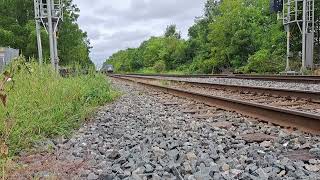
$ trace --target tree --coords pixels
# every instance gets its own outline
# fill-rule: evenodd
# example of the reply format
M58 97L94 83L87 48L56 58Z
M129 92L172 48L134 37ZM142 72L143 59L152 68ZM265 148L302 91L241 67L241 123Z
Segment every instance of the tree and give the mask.
M209 20L212 21L214 21L214 18L218 16L220 14L220 10L219 8L220 4L222 1L223 0L218 1L220 0L208 0L205 5L204 13L204 17Z
M164 36L167 37L174 37L178 39L181 39L181 33L177 31L176 25L171 25L167 26Z
M24 56L29 57L37 57L37 50L35 26L33 1L29 0L4 0L0 2L0 46L6 46L19 49ZM72 0L64 0L64 21L60 23L58 35L58 47L60 62L63 65L79 64L84 67L93 65L89 57L90 48L90 44L88 39L86 33L81 30L76 22L79 15L79 9L73 4ZM42 41L45 59L49 57L48 36L43 28L42 30Z
M282 23L278 21L276 15L270 13L270 0L207 0L204 9L204 15L196 18L194 25L189 28L188 32L189 38L185 41L178 35L175 24L167 27L163 37L152 37L148 40L143 42L139 48L135 49L135 58L131 57L118 55L108 59L108 62L116 64L119 67L127 66L127 63L139 62L140 69L131 68L127 68L128 71L135 71L143 69L162 71L182 70L191 73L217 73L227 71L252 73L251 72L263 73L272 72L276 73L280 71L284 68L285 58L285 51L286 35ZM293 39L294 44L293 49L299 46L299 41ZM130 52L126 50L114 54L125 54Z

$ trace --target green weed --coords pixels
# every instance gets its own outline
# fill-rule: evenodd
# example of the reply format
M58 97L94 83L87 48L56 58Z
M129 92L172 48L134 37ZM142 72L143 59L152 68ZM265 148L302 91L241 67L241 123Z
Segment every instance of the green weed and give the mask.
M8 136L6 144L9 148L9 156L15 155L22 151L32 148L34 143L49 138L53 138L59 136L69 136L73 130L79 127L95 108L113 100L118 95L111 87L105 76L91 72L87 75L79 75L67 78L63 78L58 75L48 66L41 66L33 63L22 66L20 65L18 69L14 74L12 81L4 89L7 93L7 101L6 106L0 105L0 137L7 133L6 123L9 117L14 124Z

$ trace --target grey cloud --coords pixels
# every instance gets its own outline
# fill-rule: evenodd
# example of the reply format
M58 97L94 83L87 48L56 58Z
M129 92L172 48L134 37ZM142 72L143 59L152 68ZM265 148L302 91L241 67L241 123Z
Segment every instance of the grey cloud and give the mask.
M178 17L182 17L189 13L199 12L203 7L198 8L200 3L202 5L201 1L189 0L161 0L163 1L155 0L150 1L142 0L130 0L130 7L126 9L116 9L109 5L104 6L98 9L97 12L98 14L107 15L118 18L132 20L148 20L173 18Z
M181 30L184 38L186 38L188 28L192 25L196 16L201 16L203 9L205 0L107 0L96 0L92 1L84 0L74 0L81 10L79 22L80 26L87 32L92 43L93 47L91 55L96 64L101 64L105 59L118 50L130 47L136 47L144 40L145 40L151 36L158 36L163 34L166 26L170 24L177 24L179 30Z
M100 23L104 21L104 19L96 16L85 16L81 17L81 23L86 24L86 26L93 25Z
M92 55L95 59L95 61L96 65L100 67L107 58L108 57L113 53L117 51L122 49L126 49L132 47L137 47L145 38L149 36L150 35L146 32L138 31L132 31L126 32L121 31L108 35L103 36L100 40L94 42L93 47L93 51Z

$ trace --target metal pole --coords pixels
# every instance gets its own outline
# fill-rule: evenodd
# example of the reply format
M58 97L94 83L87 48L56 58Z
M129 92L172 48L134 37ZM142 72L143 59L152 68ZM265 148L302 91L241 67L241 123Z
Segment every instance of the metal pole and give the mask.
M287 3L288 8L287 17L287 54L286 69L287 72L290 71L290 34L291 36L290 29L291 13L290 0L288 0L288 5Z
M55 63L54 46L53 30L52 17L52 9L51 4L52 6L51 0L47 0L47 7L48 11L47 9L48 19L48 33L49 37L50 51L50 58L52 66L56 71L55 67Z
M291 34L290 30L290 26L288 23L287 27L288 25L287 29L288 27L287 38L287 57L286 66L286 70L287 72L291 70L290 65L290 40Z
M54 58L55 64L55 69L58 73L59 69L58 51L57 36L57 30L58 20L56 23L56 20L53 24L53 32L54 48L54 54L55 58L54 56L55 60ZM56 13L55 11L56 10L55 7L55 0L51 0L51 4L52 10L54 10L53 12ZM54 15L54 18L56 18L56 15Z
M305 73L304 72L306 69L306 38L307 28L306 30L307 24L307 0L303 0L303 20L302 37L302 60L301 73Z
M53 34L54 38L53 37L54 41L54 49L55 63L55 70L58 71L59 69L59 65L58 50L57 33L55 30Z
M315 41L314 43L315 31L315 4L314 0L312 2L312 39L313 37L312 42L312 49L313 55L312 53L313 65L313 69L314 67L314 50L315 44L314 46Z
M43 62L43 56L42 47L41 36L41 32L40 25L38 20L36 20L36 29L37 37L38 53L39 63L42 64Z
M320 63L320 18L318 15L317 22L317 41L318 43L317 42L318 48L318 63Z
M43 62L43 54L42 50L41 33L39 17L39 4L37 0L34 0L34 4L35 16L36 29L37 41L38 53L39 63L42 64Z

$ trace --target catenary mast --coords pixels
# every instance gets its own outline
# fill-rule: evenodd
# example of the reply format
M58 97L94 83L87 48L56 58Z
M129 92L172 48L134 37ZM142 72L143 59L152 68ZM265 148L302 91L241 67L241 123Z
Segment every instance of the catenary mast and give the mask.
M59 63L57 38L58 27L59 23L63 18L63 9L61 0L34 0L36 25L37 38L38 48L39 62L41 63L43 58L42 55L41 34L40 27L40 22L44 28L45 28L47 32L49 37L50 53L50 60L53 68L57 71L59 70Z

